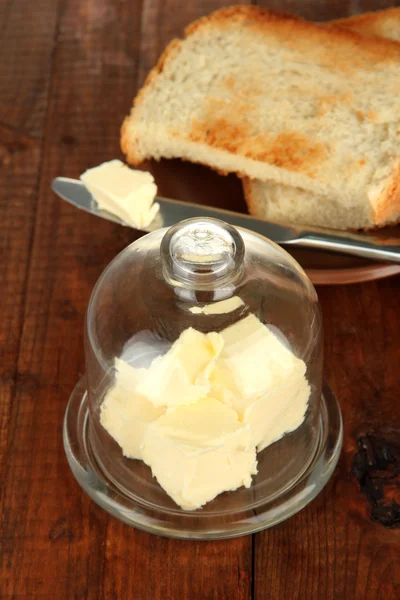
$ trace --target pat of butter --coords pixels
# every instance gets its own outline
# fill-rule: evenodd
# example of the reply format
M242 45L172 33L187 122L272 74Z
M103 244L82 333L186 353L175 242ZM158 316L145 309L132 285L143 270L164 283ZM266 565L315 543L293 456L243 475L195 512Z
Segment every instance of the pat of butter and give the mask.
M252 427L253 431L257 431L256 423L259 423L259 418L265 418L266 411L273 406L283 405L285 407L273 421L264 423L268 426L261 427L258 435L261 440L257 446L257 451L260 452L265 448L280 439L285 435L294 431L300 427L304 420L307 409L310 392L310 387L304 376L298 383L297 391L292 395L288 390L280 390L279 396L275 391L275 398L271 395L264 405L261 401L259 407L255 406L248 415L246 420ZM258 414L258 408L261 408L261 414Z
M254 314L250 315L222 331L221 335L225 344L213 376L214 382L220 387L225 387L235 397L234 406L241 418L248 404L248 400L266 393L270 389L287 381L294 371L305 372L305 363L296 357Z
M142 446L142 458L151 468L160 485L176 503L186 510L193 510L199 508L222 492L235 490L243 485L247 487L251 486L251 476L257 472L256 454L250 428L240 423L234 411L212 398L204 398L189 406L183 406L169 411L151 424L145 434Z
M249 424L253 432L255 443L259 452L279 439L284 435L298 428L303 422L307 408L310 392L309 384L303 374L297 372L292 375L289 381L282 385L273 388L267 393L250 403L244 414L243 422Z
M192 314L196 314L213 315L224 314L232 312L245 305L244 304L243 300L237 296L235 296L224 300L213 303L208 304L203 307L199 307L195 306L190 308L189 309Z
M144 435L151 422L158 418L164 413L165 409L155 406L137 393L137 386L146 373L146 369L136 369L121 359L115 359L116 377L114 384L107 392L100 409L100 422L107 431L120 446L124 455L129 458L140 459L142 458L140 449Z
M216 361L222 350L223 342L221 335L215 332L204 334L189 327L180 336L166 354L155 359L150 366L144 378L137 387L137 391L156 406L174 407L192 403L208 394L210 387L209 379Z
M117 216L126 223L138 229L148 226L154 219L159 209L158 203L152 204L158 191L151 173L131 169L117 159L102 164L97 167L88 170L81 175L81 179L96 201L100 209L107 211Z
M298 427L304 418L310 393L309 385L305 377L306 364L298 358L253 314L220 332L224 341L224 347L211 378L211 395L235 410L242 421L250 425L253 432L255 443L259 451L289 431L293 430L293 421L292 414L303 415L297 419ZM275 427L276 434L269 434L271 427Z

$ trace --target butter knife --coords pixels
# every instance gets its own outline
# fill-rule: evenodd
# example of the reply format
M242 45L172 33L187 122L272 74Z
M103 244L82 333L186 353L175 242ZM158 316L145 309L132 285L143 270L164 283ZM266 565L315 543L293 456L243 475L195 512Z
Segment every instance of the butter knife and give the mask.
M196 217L211 217L220 219L232 225L244 228L262 235L279 244L334 252L352 255L373 260L400 263L400 235L386 230L382 230L375 232L353 233L320 228L294 227L275 224L243 214L217 208L158 197L154 200L160 204L160 209L159 213L152 223L143 230L150 232L163 227L169 227L185 219ZM128 225L115 216L98 208L97 204L90 193L81 181L57 176L52 183L52 190L61 198L80 209L124 226Z

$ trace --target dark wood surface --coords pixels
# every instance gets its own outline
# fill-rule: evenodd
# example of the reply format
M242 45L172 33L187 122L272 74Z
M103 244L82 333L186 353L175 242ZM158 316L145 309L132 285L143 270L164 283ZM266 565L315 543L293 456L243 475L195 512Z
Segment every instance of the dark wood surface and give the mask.
M224 4L218 0L40 0L3 0L0 4L0 421L0 598L77 599L278 599L345 599L392 600L400 598L400 529L382 524L382 512L373 520L370 488L361 489L352 468L359 438L366 435L384 448L400 446L400 354L400 278L349 286L318 288L325 324L325 375L338 396L344 419L345 436L342 456L333 478L317 499L295 517L269 531L233 540L207 543L168 540L128 528L95 506L77 485L66 463L61 434L63 416L69 393L84 370L83 343L84 312L93 286L107 263L138 234L77 211L55 198L49 184L55 175L77 176L86 168L119 155L119 128L139 84L168 41L192 20ZM369 0L276 0L264 4L296 12L304 17L325 20L394 4ZM395 476L384 489L380 505L400 502ZM219 194L239 196L239 187L233 176L216 185ZM187 187L175 181L176 195L185 196ZM384 464L379 475L383 481L387 475ZM168 175L164 175L163 186L169 190ZM193 177L201 179L203 172L194 170Z

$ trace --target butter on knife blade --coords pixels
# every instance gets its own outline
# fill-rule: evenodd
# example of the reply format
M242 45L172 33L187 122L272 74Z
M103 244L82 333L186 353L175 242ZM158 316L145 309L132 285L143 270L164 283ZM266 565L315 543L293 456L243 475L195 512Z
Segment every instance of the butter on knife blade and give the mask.
M157 197L157 205L155 209L153 220L149 223L140 227L144 231L151 232L157 229L170 227L185 219L210 217L220 219L236 227L244 228L266 237L278 244L336 252L376 260L400 263L400 236L390 237L383 231L366 232L360 233L335 231L319 228L298 228L271 223L248 215L213 207ZM92 194L82 181L64 177L56 177L52 183L52 189L60 197L74 206L99 217L137 228L137 224L126 223L125 217L114 216L111 212L101 210L100 206L94 206ZM385 267L385 276L399 273L399 267L389 265Z
M96 201L100 209L115 215L131 226L140 229L147 227L154 219L159 210L159 204L154 202L157 192L157 187L154 182L153 176L148 172L131 169L119 160L115 159L85 171L80 178Z

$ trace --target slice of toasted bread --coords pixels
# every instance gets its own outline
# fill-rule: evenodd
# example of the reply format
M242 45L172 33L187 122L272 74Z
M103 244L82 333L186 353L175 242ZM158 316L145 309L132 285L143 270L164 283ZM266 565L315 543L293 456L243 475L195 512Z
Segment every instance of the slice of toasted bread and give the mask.
M122 148L130 163L137 164L146 158L179 157L206 164L222 171L233 171L252 177L298 187L346 204L350 213L364 207L358 226L390 220L399 211L400 185L398 174L400 165L400 44L363 36L341 27L321 27L297 18L249 6L221 9L187 28L185 39L171 42L157 66L150 74L122 128ZM256 199L250 206L259 205Z
M277 222L313 225L345 229L373 228L400 221L400 203L399 192L393 191L392 198L388 193L386 206L382 204L380 211L374 211L373 206L369 202L351 205L345 202L340 197L327 198L295 187L245 178L243 184L245 197L250 213L268 220ZM333 25L355 30L366 36L377 36L389 38L400 41L400 8L392 8L334 21ZM398 184L394 181L394 188Z

